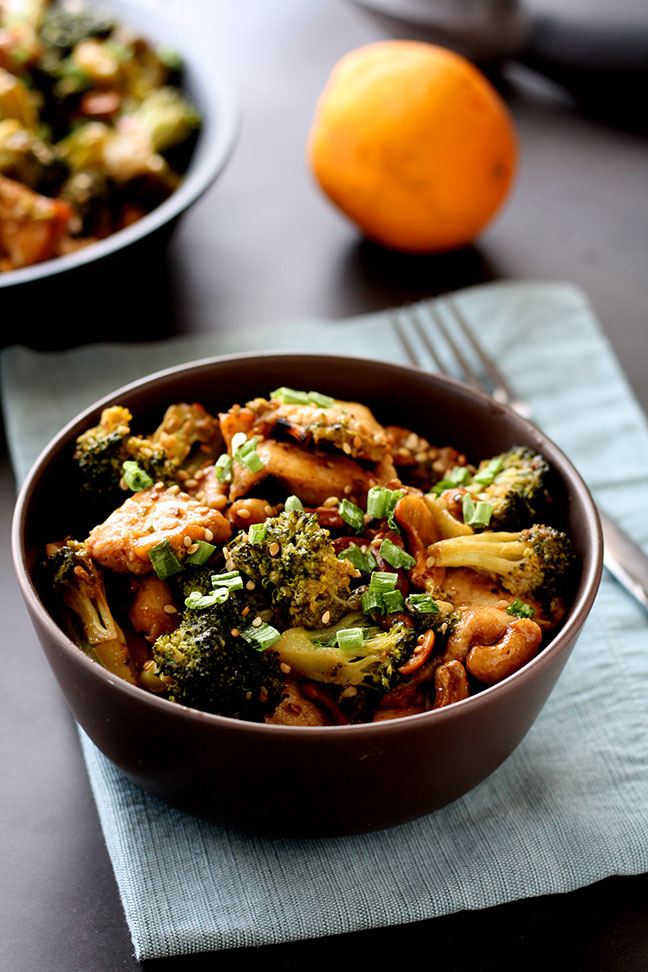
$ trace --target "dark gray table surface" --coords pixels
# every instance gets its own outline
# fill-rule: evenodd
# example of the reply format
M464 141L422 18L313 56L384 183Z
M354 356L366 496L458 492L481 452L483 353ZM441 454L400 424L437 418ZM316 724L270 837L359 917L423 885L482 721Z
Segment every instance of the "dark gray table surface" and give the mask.
M275 0L268 4L245 0L218 8L193 0L176 8L202 12L212 26L215 50L226 64L241 104L243 123L239 144L225 175L184 220L165 254L143 251L134 264L120 268L116 286L80 276L73 291L40 291L35 307L26 295L0 296L0 316L20 342L26 321L47 320L39 343L56 344L89 337L144 338L157 334L221 331L313 316L337 318L492 279L525 278L572 281L586 291L644 409L648 411L647 269L646 265L648 170L645 136L582 115L562 93L518 68L506 69L507 94L521 141L520 173L506 209L473 249L431 258L400 256L365 243L315 189L304 163L304 147L315 100L335 59L351 48L382 36L376 24L340 0ZM4 684L0 729L2 787L0 805L0 967L11 972L112 972L142 968L135 960L80 753L75 728L38 647L20 600L8 554L0 568ZM647 882L641 876L610 879L570 894L539 898L398 928L260 949L251 956L272 968L380 963L401 958L418 968L432 963L441 972L554 968L600 972L640 972L648 962ZM232 968L250 956L236 952L218 956L146 962L150 970ZM0 528L8 545L15 486L4 447L0 456Z

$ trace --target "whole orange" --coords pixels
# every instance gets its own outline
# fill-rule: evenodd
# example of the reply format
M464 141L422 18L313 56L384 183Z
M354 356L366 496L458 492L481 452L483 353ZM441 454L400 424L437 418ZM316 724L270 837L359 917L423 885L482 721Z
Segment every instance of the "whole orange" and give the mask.
M471 243L496 213L509 191L516 165L516 137L506 104L493 86L469 60L447 49L422 42L390 40L362 46L343 57L335 66L318 103L308 142L309 165L325 193L367 236L390 248L413 252L435 252L453 249Z

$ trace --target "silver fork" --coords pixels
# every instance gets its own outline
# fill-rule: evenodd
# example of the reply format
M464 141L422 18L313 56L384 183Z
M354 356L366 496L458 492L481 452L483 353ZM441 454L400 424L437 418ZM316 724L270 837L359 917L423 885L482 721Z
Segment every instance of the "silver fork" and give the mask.
M424 326L419 308L415 305L401 307L391 315L391 324L407 356L413 365L421 366L420 357L404 326L408 324L435 364L439 372L460 379L489 394L495 401L508 406L526 419L533 419L532 407L519 396L478 342L463 312L451 295L445 295L437 301L426 304L426 314L430 315L438 333L443 339L442 344L434 344ZM604 565L622 586L648 611L648 558L611 517L599 508L604 544ZM441 313L439 305L443 307L445 315Z

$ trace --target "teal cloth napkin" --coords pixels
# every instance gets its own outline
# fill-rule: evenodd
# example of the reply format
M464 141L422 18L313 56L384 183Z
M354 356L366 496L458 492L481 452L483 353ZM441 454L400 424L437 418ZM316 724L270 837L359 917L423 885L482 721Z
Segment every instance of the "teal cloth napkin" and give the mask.
M137 957L143 959L289 941L408 922L542 894L569 891L612 875L642 873L648 866L648 752L646 725L648 674L648 619L608 575L604 577L594 609L559 683L530 732L512 756L487 780L451 805L417 821L375 834L328 840L273 840L256 838L221 829L167 807L128 782L81 733L83 751ZM648 431L646 422L583 295L568 284L507 282L472 288L456 295L461 306L520 393L532 402L538 422L573 460L599 500L643 546L648 547L648 509ZM291 348L328 351L333 346L361 356L404 360L383 312L343 322L303 322L257 332L170 340L152 345L104 345L42 355L17 346L4 350L1 362L2 395L9 448L19 482L48 438L80 409L121 384L174 363L237 350Z

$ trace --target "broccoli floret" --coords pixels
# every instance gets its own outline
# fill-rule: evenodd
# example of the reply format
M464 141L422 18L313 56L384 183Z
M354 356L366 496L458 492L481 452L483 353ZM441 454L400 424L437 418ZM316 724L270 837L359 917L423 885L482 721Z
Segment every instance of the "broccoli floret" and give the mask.
M124 461L135 461L152 479L173 482L175 469L161 447L152 447L147 440L131 435L130 430L131 412L120 406L114 406L103 410L99 425L89 429L78 437L74 454L80 475L79 485L82 491L92 493L94 498L102 498L109 502L120 502L123 465Z
M548 502L547 481L549 466L544 457L527 447L517 446L491 459L481 462L468 489L472 493L494 506L489 524L492 529L513 531L527 528L542 518ZM479 483L481 477L485 482Z
M45 581L57 597L81 624L81 632L71 625L75 641L83 648L88 647L105 668L132 683L136 682L129 650L124 634L114 618L107 601L103 576L87 551L84 543L71 540L63 545L55 545L45 564Z
M400 621L395 623L386 631L374 626L366 627L367 619L362 615L348 615L337 625L313 631L307 631L302 627L287 629L274 647L281 661L290 668L293 675L315 681L344 686L362 686L378 689L383 693L394 687L401 679L399 669L409 657L416 644L417 633L408 625ZM344 647L344 641L339 642L338 633L351 629L365 632L362 646Z
M504 588L523 601L531 599L552 612L557 598L563 598L571 588L575 563L575 556L571 542L565 534L550 526L537 524L520 532L486 532L471 536L461 536L439 541L428 547L428 556L434 559L434 565L444 567L466 567L487 572L497 577Z
M171 484L181 479L178 473L182 470L189 476L198 465L206 464L221 442L216 420L202 406L179 403L168 408L160 425L150 437L133 436L130 430L131 412L122 406L114 406L104 410L98 425L89 429L78 437L74 456L80 472L80 487L85 492L119 502L124 461L135 461L152 480Z
M271 595L272 603L282 620L288 625L316 628L328 623L335 623L348 609L350 578L356 575L355 568L347 561L338 559L328 531L320 526L316 514L292 510L267 519L265 537L252 543L244 532L231 541L228 548L230 558L236 568L257 584L261 584Z
M56 155L50 146L34 131L30 130L15 118L6 118L0 121L0 174L23 183L38 192L53 193L58 189L67 172L66 167Z
M264 717L272 713L284 696L284 677L273 649L259 650L241 635L231 634L246 628L247 623L240 613L246 602L233 593L226 603L202 610L187 609L182 615L179 626L172 633L161 636L153 645L155 674L166 683L170 700L205 711L249 721L263 721Z
M39 36L46 48L52 48L61 53L67 53L78 43L91 37L108 36L115 27L117 22L113 16L98 8L86 5L69 8L56 4L46 11L39 30Z
M133 116L140 124L149 137L154 152L164 152L186 140L200 124L200 116L195 107L183 97L177 88L165 86L149 92L135 111Z

